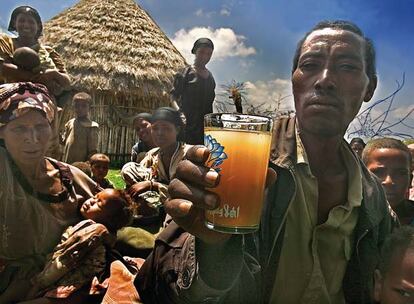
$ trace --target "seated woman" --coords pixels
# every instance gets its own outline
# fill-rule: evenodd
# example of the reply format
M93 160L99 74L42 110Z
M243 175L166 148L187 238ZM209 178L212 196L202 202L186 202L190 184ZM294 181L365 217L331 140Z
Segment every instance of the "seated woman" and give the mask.
M140 204L138 214L146 214L151 215L151 209L148 209L148 202L155 209L161 207L166 198L167 188L170 181L174 178L178 162L182 160L190 146L177 140L179 134L183 126L179 112L169 107L160 107L153 113L151 131L154 142L157 147L147 152L143 160L139 163L132 162L125 164L121 171L131 197ZM161 211L160 220L162 222L164 218Z
M1 170L0 191L0 303L12 303L24 299L31 286L30 279L42 269L48 255L59 242L63 231L69 226L80 221L79 205L98 192L100 188L82 172L78 169L45 156L51 134L51 122L54 118L53 104L47 89L43 85L30 83L14 83L0 86L0 166Z

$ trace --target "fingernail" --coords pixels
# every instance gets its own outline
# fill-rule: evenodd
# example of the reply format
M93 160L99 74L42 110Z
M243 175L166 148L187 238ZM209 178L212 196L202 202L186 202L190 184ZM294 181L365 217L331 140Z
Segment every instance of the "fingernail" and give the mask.
M207 194L205 197L205 202L208 207L212 210L216 208L218 204L217 196L213 194Z
M211 186L215 186L217 182L219 175L215 170L211 170L207 172L205 178L206 182Z

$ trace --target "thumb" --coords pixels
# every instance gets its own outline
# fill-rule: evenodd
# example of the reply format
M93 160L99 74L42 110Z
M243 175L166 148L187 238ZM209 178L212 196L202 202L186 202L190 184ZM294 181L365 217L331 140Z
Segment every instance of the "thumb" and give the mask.
M267 173L265 187L268 188L273 184L276 182L277 178L277 174L275 170L271 168L268 168Z

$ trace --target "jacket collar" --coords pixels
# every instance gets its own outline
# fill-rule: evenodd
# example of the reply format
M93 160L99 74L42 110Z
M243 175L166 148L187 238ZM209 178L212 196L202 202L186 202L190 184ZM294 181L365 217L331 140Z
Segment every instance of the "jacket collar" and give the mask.
M296 124L296 119L295 115L290 117L284 117L276 120L273 132L273 138L271 148L270 161L275 165L287 169L293 174L294 166L297 162ZM368 171L360 159L359 161L359 165L361 169L363 188L363 200L360 209L360 229L367 230L378 225L389 211L385 212L383 203L386 199L381 186L373 175ZM350 146L347 142L346 144L350 150Z

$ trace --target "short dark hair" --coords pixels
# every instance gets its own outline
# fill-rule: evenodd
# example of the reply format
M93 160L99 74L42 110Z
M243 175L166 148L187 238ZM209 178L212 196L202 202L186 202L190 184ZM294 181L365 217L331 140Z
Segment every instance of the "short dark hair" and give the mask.
M307 37L313 32L317 30L328 28L343 30L349 31L361 37L365 42L365 53L366 73L370 79L376 78L376 55L375 48L371 39L365 36L361 29L355 24L349 21L343 20L334 20L330 21L322 21L317 24L308 32L305 35L298 43L293 60L292 74L297 68L302 46Z
M390 266L393 258L398 251L403 252L409 249L414 250L414 227L408 226L403 226L395 231L387 237L382 246L380 254L380 258L379 263L377 268L380 272L382 276L386 275L390 269Z
M351 142L350 140L350 145L352 145L354 143L358 143L362 145L364 148L366 145L362 138L356 137L354 138L352 138Z
M137 114L133 119L133 123L138 120L141 119L147 121L151 123L152 121L152 114L144 112Z
M119 198L114 198L120 205L118 209L114 213L109 222L103 223L107 229L111 232L115 232L120 229L128 225L132 222L132 201L129 195L123 190L111 189L119 194Z
M71 164L72 166L76 167L86 174L87 176L91 177L92 175L90 165L86 162L75 162Z
M91 156L89 160L90 165L92 165L98 162L103 162L110 163L110 159L106 154L100 153L96 153Z
M86 102L90 104L91 104L92 100L92 99L91 95L85 92L79 92L74 95L72 101L73 99L73 102L81 101L82 102Z
M409 166L411 166L412 158L410 151L406 145L401 141L397 139L393 138L383 137L385 138L380 138L374 139L368 142L363 151L362 156L362 160L366 166L369 163L370 159L369 160L370 155L374 150L383 149L396 149L405 152L407 156L407 158L409 162Z

